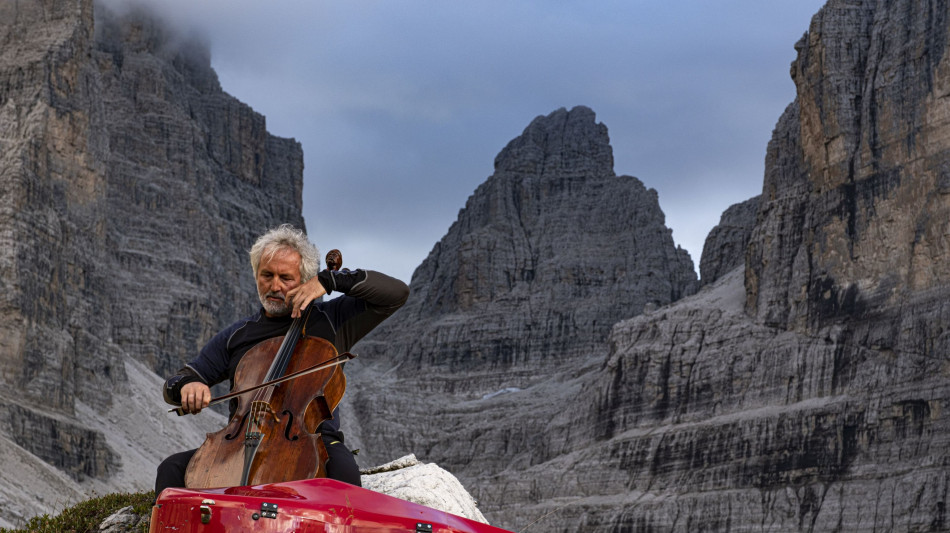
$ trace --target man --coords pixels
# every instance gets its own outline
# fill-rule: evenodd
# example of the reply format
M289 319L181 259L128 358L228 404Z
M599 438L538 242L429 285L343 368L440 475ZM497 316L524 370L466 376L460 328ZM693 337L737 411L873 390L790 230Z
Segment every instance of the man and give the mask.
M185 412L195 414L207 407L212 397L210 386L228 379L233 384L235 370L243 355L260 342L286 333L293 319L300 317L311 303L316 307L308 314L306 335L323 338L333 343L339 353L347 352L360 339L405 303L410 290L403 282L376 272L364 270L317 271L320 263L319 252L302 231L285 224L262 235L250 250L250 259L262 308L252 316L239 320L214 336L195 358L164 384L164 397L167 403L181 406ZM334 417L318 426L329 456L326 468L328 477L360 486L360 474L352 453L344 446L338 413L334 411ZM156 499L164 488L184 486L185 471L196 449L169 456L158 466L155 489ZM334 290L344 295L326 302L316 301Z

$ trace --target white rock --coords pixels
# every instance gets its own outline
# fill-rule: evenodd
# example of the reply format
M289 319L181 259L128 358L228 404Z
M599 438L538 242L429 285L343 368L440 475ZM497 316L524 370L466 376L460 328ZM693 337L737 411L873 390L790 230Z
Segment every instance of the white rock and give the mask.
M364 488L484 523L488 522L477 508L475 501L454 475L436 465L419 462L414 455L410 454L389 463L363 471L361 479Z

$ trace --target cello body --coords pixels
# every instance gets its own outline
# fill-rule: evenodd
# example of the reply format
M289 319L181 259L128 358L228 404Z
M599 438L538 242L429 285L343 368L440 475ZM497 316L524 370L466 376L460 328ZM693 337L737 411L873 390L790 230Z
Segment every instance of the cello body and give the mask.
M185 482L187 488L228 487L280 482L326 476L325 466L328 456L320 434L314 432L323 421L330 419L345 390L345 377L340 367L333 366L287 382L237 396L237 405L227 427L209 434L190 462L186 471ZM267 381L274 376L276 366L279 374L288 374L323 363L338 356L333 344L324 339L300 335L293 340L296 321L287 336L268 339L255 346L244 355L235 371L234 388L240 391L247 386ZM287 359L275 365L275 359Z

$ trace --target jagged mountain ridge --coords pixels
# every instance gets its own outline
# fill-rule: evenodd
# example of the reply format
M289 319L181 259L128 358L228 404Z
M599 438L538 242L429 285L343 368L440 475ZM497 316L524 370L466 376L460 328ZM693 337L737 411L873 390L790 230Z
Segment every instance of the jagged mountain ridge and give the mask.
M142 490L152 486L155 465L163 455L200 442L201 422L181 420L160 438L140 430L135 422L148 420L153 432L167 426L156 382L134 377L150 371L165 376L179 367L220 327L252 311L256 298L245 252L259 231L286 221L301 226L302 150L298 142L268 135L264 118L221 90L204 43L178 34L142 10L116 14L89 0L0 2L0 277L4 294L0 298L0 375L6 407L0 408L7 460L15 460L36 474L29 484L17 479L19 469L5 469L0 478L6 509L4 524L63 506L92 490ZM133 383L148 383L148 390L133 390Z
M731 206L721 215L720 223L711 229L705 240L699 266L701 284L705 286L715 282L736 268L745 264L745 252L755 226L761 198L757 196Z
M426 410L427 421L407 420L418 433L401 436L395 447L421 443L472 487L489 520L515 530L535 519L545 531L713 531L946 530L948 489L948 343L947 180L950 134L948 121L947 4L907 0L888 2L831 0L814 18L791 69L798 96L779 120L768 148L763 190L751 218L751 204L736 206L703 253L716 280L698 294L615 325L602 353L580 354L549 380L492 397L477 397L478 384L444 386L483 378L476 371L445 379L436 349L415 379L396 365L376 368L378 395L407 411ZM459 443L442 443L436 433L454 434ZM740 258L724 256L723 246L739 249ZM404 335L424 334L426 327L408 327ZM478 452L464 453L469 442Z
M472 224L432 251L444 259L429 278L414 276L413 288L422 300L405 309L407 316L428 324L415 341L389 331L359 348L362 361L349 367L355 394L344 422L371 455L405 446L454 470L457 464L492 522L519 530L535 518L545 531L946 529L947 382L946 213L946 5L903 0L885 3L833 0L815 17L792 69L799 96L778 122L767 156L765 181L753 228L738 223L723 242L748 242L743 266L674 305L628 307L644 315L608 325L609 337L573 340L569 353L550 353L551 334L570 337L577 318L591 331L596 313L575 315L556 327L528 332L526 318L546 317L532 287L523 265L558 266L557 254L532 264L505 248L494 259L487 245L515 232ZM75 322L93 310L103 286L94 262L108 248L96 230L81 236L83 254L61 267L51 250L70 249L79 239L73 222L119 206L99 199L109 187L86 150L111 143L83 137L109 131L101 109L77 96L87 87L100 87L80 56L90 45L91 3L18 2L16 13L4 12L0 43L30 42L43 52L3 54L28 66L4 71L0 92L3 155L14 154L15 164L0 166L0 178L13 178L0 213L5 250L17 250L0 261L7 287L38 287L35 301L7 290L1 309L51 309L51 325L15 316L5 322L3 354L25 354L36 373L17 374L23 360L3 358L4 379L22 378L34 390L64 391L41 400L56 407L4 413L6 434L23 435L42 424L63 424L85 462L60 467L87 476L123 475L103 450L104 420L79 432L70 401L80 417L95 418L106 406L89 391L128 386L123 380L143 378L140 366L119 365L126 353L161 353L134 341L156 335L115 304L100 319L110 323L83 339L83 330L58 327L63 316ZM562 183L586 189L585 176L608 168L591 112L581 143L550 143L558 136L525 134L536 148L502 152L531 164L502 167L477 206L517 216L545 185L524 175L555 178L565 159L580 169ZM206 316L200 305L168 311L161 293L146 311L169 319L169 338L196 338L208 332L180 331ZM501 330L537 335L537 344L503 346L479 359L460 333L474 323L473 343ZM134 127L115 146L129 140L127 157L145 177L168 164ZM137 239L111 237L106 244L120 243L129 286L154 257ZM132 191L136 208L147 214L176 206L157 189L126 187L112 192ZM245 143L224 143L208 151L235 168L258 168ZM71 360L69 343L93 343L102 332L122 332L89 361ZM97 69L134 68L136 54L94 47ZM579 279L583 298L608 290L551 267L548 302L566 282ZM140 294L211 286L214 280L165 278L162 289L136 286ZM256 123L227 104L211 115L231 117L217 132ZM242 216L243 179L253 182L254 171L237 180L228 213ZM550 156L586 146L593 163ZM21 214L13 207L39 199L54 208ZM457 257L492 266L452 265L449 250L457 244ZM44 31L27 31L30 13L50 23ZM10 443L17 460L34 467L24 449ZM78 454L38 450L53 462ZM502 318L480 323L498 300ZM434 350L444 339L452 353L443 361ZM72 296L64 307L48 281ZM385 342L393 342L398 359L386 360ZM65 354L62 362L40 360L41 353ZM618 177L592 175L591 184L614 182ZM146 130L166 131L164 114ZM103 361L113 370L108 377L94 374ZM446 269L466 276L433 280ZM374 431L391 437L388 443L370 440ZM235 251L234 273L240 275L243 258ZM101 223L105 236L118 224ZM526 301L533 313L517 314Z
M531 373L551 359L555 363L604 340L616 317L637 315L646 305L664 305L696 290L696 277L688 253L674 245L654 190L646 188L636 177L614 175L612 151L605 125L595 123L594 112L582 106L536 118L521 135L510 142L495 159L495 173L475 191L448 232L413 274L414 293L398 318L384 323L375 337L389 339L408 323L431 322L433 331L422 337L439 337L439 359L426 358L433 350L432 345L395 346L388 340L386 350L402 363L418 365L448 365L466 369L483 362L512 372L525 367ZM473 317L486 320L485 328L500 345L490 349L454 327ZM603 308L616 309L605 316ZM572 335L558 333L567 329Z
M360 457L370 462L406 450L425 451L427 459L447 466L475 491L493 491L496 486L480 477L557 457L573 448L577 413L559 405L571 393L583 394L572 375L589 371L606 355L609 330L618 321L670 303L696 291L698 283L691 258L674 243L654 191L632 176L615 176L607 129L590 109L580 106L536 118L497 155L494 174L476 189L450 229L412 276L412 293L406 306L359 344L359 358L348 366L349 381L344 414L350 437L362 451Z

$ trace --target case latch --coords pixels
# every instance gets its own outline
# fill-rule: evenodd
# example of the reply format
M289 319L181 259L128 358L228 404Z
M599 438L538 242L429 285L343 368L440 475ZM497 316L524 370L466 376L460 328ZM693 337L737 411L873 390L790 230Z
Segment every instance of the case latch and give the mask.
M215 501L210 499L203 499L199 508L200 516L200 520L202 524L207 524L211 521L212 515L212 511L211 506L215 505Z

